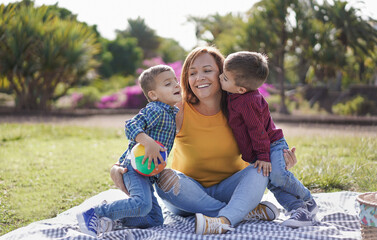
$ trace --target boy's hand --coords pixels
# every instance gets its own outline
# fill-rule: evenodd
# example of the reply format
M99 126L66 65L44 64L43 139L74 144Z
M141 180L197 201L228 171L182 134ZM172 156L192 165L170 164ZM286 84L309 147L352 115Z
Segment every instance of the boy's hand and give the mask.
M160 151L166 151L167 149L162 147L158 144L152 139L152 141L148 141L148 143L144 145L145 149L145 154L143 159L142 164L145 164L146 159L148 159L148 169L150 169L152 161L154 162L156 168L158 168L158 160L159 158L161 163L162 162L165 160L161 157Z
M272 163L268 162L257 160L254 164L254 168L257 168L258 166L258 173L260 173L262 168L263 174L265 176L269 176L269 172L270 173L272 169L271 164Z

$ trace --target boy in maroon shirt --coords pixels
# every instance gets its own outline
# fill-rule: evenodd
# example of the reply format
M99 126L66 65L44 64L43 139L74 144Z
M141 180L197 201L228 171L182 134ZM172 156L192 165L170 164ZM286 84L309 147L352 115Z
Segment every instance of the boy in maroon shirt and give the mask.
M257 89L266 81L269 71L267 59L265 55L259 53L243 51L230 54L225 60L223 73L220 77L220 81L222 89L230 93L228 96L228 122L232 130L241 152L243 160L254 164L254 167L258 167L258 171L263 171L264 176L269 176L268 188L274 195L277 200L286 210L291 212L290 218L282 223L284 226L295 227L308 226L313 225L316 213L318 212L318 207L309 190L286 169L283 150L288 148L282 130L276 127L271 117L267 102Z

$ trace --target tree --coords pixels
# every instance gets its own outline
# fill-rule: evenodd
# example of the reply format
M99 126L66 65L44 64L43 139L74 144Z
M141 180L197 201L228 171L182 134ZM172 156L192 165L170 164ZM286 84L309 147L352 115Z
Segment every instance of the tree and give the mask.
M377 30L371 25L377 23L377 21L369 18L370 19L365 20L358 14L359 10L350 6L347 1L334 0L332 5L329 1L324 1L323 5L317 5L318 10L317 12L317 18L326 23L332 23L334 27L333 35L334 39L340 43L343 47L343 52L347 53L348 49L351 49L359 65L359 72L358 76L360 81L362 80L365 70L365 58L373 56L377 42ZM341 81L337 85L340 88Z
M55 91L58 85L62 90L61 95L65 94L68 89L86 76L97 64L93 57L97 53L98 49L97 39L92 29L76 21L60 19L48 6L34 8L33 3L29 1L24 2L0 6L0 76L6 77L10 85L16 96L16 107L19 109L39 109L44 110L48 109L54 97L57 97Z
M185 58L187 53L186 52L179 44L176 40L172 39L160 38L160 45L157 51L157 52L162 58L164 62L170 62L183 61Z
M262 0L253 6L248 13L248 21L245 27L245 35L240 47L244 49L266 53L269 57L269 63L272 74L275 74L279 84L281 101L279 112L285 114L289 114L285 101L285 58L290 46L293 29L297 26L293 26L291 18L294 18L294 10L298 4L298 0L287 0L283 1L277 0Z
M160 43L158 37L155 33L155 31L147 26L144 19L138 17L136 20L128 19L128 23L129 25L127 29L123 31L121 31L117 30L117 38L130 38L128 37L136 38L138 43L138 46L143 49L144 59L156 57L156 52L158 48Z
M142 49L137 46L137 39L133 38L117 38L114 40L109 42L107 46L108 51L112 54L112 58L110 62L111 69L113 74L119 73L125 75L135 74L134 73L141 63L143 52L142 54Z
M244 23L242 19L243 15L233 15L231 12L223 16L217 13L203 18L201 17L189 16L187 20L195 24L196 31L196 35L197 39L206 42L207 45L216 45L220 49L223 54L227 55L233 52L240 50L237 46L238 46L238 41L242 38L243 34Z

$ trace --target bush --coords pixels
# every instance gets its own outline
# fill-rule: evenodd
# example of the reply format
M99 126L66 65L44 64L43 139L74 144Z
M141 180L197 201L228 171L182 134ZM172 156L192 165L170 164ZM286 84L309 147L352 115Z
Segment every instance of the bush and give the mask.
M94 108L101 97L101 95L97 88L96 88L92 86L85 86L87 87L73 88L69 90L67 95L62 97L57 100L56 105L57 108Z
M372 113L376 106L375 106L374 102L367 99L359 95L344 103L339 103L333 106L332 109L333 113L339 115L348 115L346 116L352 115L361 116L366 115Z
M135 85L137 79L133 76L131 75L126 77L121 75L114 75L107 79L96 79L92 81L90 85L98 89L98 91L102 93L104 95L110 94L118 91L122 89L127 86L131 86Z

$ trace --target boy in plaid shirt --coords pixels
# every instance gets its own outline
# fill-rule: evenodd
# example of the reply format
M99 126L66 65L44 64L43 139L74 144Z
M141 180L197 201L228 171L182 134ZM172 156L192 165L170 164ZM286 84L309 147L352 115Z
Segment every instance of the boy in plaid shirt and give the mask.
M140 76L139 81L144 94L149 102L135 117L126 122L126 135L129 140L128 148L120 158L118 164L128 169L127 173L123 174L123 181L131 197L109 203L105 203L77 215L80 228L83 232L95 236L101 233L110 231L114 229L115 221L120 222L122 226L143 228L155 226L163 224L163 218L161 209L154 194L153 185L158 178L159 174L151 177L147 177L137 173L133 168L130 162L130 150L138 143L142 144L145 148L144 163L150 167L153 160L157 167L158 160L163 161L159 151L171 151L173 145L176 132L176 124L175 119L178 109L175 104L182 100L181 89L176 77L174 71L171 67L164 65L158 65L145 70ZM154 141L158 141L164 145L166 149L158 144ZM148 163L145 161L148 157Z

